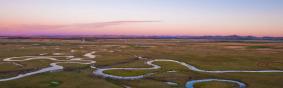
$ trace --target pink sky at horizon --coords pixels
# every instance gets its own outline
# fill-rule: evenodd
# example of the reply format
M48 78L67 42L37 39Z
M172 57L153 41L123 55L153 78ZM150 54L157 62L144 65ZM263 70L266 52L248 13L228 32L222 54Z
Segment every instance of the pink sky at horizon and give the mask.
M275 33L277 32L267 31L271 28L269 27L263 28L265 27L257 28L259 30L255 32L252 30L248 28L250 27L241 28L242 31L246 32L241 34L236 32L239 31L239 28L233 28L220 26L205 26L208 28L205 28L201 26L189 25L190 26L170 25L164 26L164 24L157 22L158 23L151 22L153 23L145 23L141 22L141 23L125 23L120 24L108 25L104 27L91 27L93 26L87 27L80 26L73 24L75 25L68 25L63 27L59 27L63 25L20 25L8 26L0 28L1 29L8 29L6 30L7 34L3 33L3 30L0 34L7 35L190 35L194 36L211 35L237 35L250 36L248 35L257 36L267 36L278 37L282 37L280 32ZM216 30L223 30L221 31L214 31ZM37 30L40 29L42 30ZM206 30L209 29L211 30Z
M218 0L212 1L206 0L202 1L192 0L146 0L142 1L134 0L84 0L80 1L72 0L23 0L12 0L10 1L0 1L0 35L191 35L195 36L202 35L242 35L283 37L283 1L277 0L272 0L268 1L264 0L238 0L234 1Z

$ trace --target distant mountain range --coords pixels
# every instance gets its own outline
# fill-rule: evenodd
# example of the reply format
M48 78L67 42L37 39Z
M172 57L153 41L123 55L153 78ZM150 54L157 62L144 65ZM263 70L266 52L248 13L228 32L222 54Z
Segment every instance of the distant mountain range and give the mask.
M80 39L84 38L89 39L199 39L216 40L283 40L283 37L264 37L246 36L233 35L227 36L145 36L127 35L55 35L51 36L0 36L0 39Z

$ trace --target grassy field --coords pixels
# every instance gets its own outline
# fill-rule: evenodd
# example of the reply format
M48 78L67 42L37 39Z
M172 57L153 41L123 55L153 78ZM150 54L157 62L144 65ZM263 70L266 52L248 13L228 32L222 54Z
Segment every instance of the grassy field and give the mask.
M15 63L22 65L20 66L16 65L13 63L5 63L2 59L21 56L56 56L55 52L64 55L72 55L76 57L83 58L96 61L95 67L100 68L145 68L152 67L145 64L144 61L155 59L170 59L184 62L206 70L283 70L283 43L279 42L243 41L219 41L197 40L173 39L99 39L101 40L89 41L82 43L78 40L47 40L43 41L33 40L0 40L0 78L12 77L24 73L37 70L41 68L48 67L50 63L55 62L48 60L35 60ZM171 62L154 62L154 64L160 65L162 69L152 70L140 70L136 71L120 70L110 70L105 73L122 76L132 76L150 73L156 73L152 75L139 80L117 80L105 78L92 74L96 69L89 68L89 65L73 64L58 64L65 67L64 71L44 73L6 82L0 82L0 88L123 88L127 86L134 88L184 88L187 81L194 80L212 78L238 80L247 84L248 88L282 88L283 73L227 73L215 74L194 72L179 64ZM195 85L195 88L235 88L235 84L222 82L208 82L206 83L200 83ZM92 51L96 51L94 59L85 57L83 55ZM147 60L140 60L135 56L141 56L147 58ZM179 85L170 85L165 82L173 82Z

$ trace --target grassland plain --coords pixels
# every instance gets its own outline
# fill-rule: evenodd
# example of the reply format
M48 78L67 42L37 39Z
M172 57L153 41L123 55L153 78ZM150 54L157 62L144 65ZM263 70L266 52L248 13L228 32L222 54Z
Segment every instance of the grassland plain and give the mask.
M137 68L150 67L143 62L154 59L170 59L184 62L206 70L283 70L283 43L277 42L263 42L259 41L231 42L199 40L171 39L99 39L101 40L90 41L83 43L76 40L47 41L27 40L10 40L0 41L0 59L4 59L9 57L28 56L45 56L56 55L55 53L62 55L72 55L76 57L89 59L97 61L95 65L97 68L116 67L121 67L126 68L130 67ZM64 71L44 73L15 80L3 82L0 82L0 87L3 88L91 88L122 88L126 86L134 88L154 88L158 87L163 88L184 88L186 81L210 78L229 79L238 80L247 84L249 88L282 88L283 74L281 73L226 73L216 74L195 72L190 70L179 64L168 62L154 62L154 64L160 65L162 69L152 70L140 70L136 71L114 70L105 71L106 73L123 76L133 76L148 73L156 73L152 75L139 80L116 80L107 78L103 78L92 74L95 69L88 68L88 65L76 64L59 64L65 67ZM54 61L46 60L35 60L22 62L8 63L0 60L0 78L12 77L18 74L33 71L47 66ZM203 83L199 83L194 86L197 88L233 88L238 85L232 83L216 82L207 82ZM84 57L83 54L96 50L96 57L95 59ZM173 82L179 85L170 85L165 82ZM148 59L140 59L136 56L146 57Z

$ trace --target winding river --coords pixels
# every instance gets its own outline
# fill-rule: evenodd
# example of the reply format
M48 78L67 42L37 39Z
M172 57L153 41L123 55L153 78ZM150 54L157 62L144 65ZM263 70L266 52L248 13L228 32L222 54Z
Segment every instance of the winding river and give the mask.
M42 73L55 71L60 70L62 70L64 67L57 64L64 63L68 63L85 64L92 64L96 63L96 61L90 60L85 60L81 58L74 58L74 56L23 56L21 57L12 57L3 59L3 61L8 62L18 62L34 60L45 59L49 60L56 61L56 62L50 64L50 67L43 68L39 70L23 74L20 74L14 77L0 79L0 83L2 81L7 81L14 80L25 77L38 74ZM63 58L66 60L60 60L56 58ZM96 68L92 66L91 66L91 68ZM91 53L93 53L92 51ZM22 59L23 58L25 59Z
M260 73L279 72L283 72L283 70L258 70L254 71L246 70L223 70L225 71L219 70L215 71L203 70L196 67L187 63L174 60L166 59L154 59L156 60L152 60L146 61L146 64L151 66L153 67L147 68L96 68L98 69L94 71L93 74L107 78L122 80L131 80L140 79L151 75L155 73L148 73L143 75L133 76L118 76L104 73L104 71L111 70L149 70L158 69L162 68L158 65L152 63L155 62L172 62L177 63L184 66L190 70L198 72L209 73ZM85 60L82 58L74 58L74 56L23 56L21 57L12 57L4 59L3 60L3 61L10 62L16 62L33 60L42 59L46 59L54 61L57 61L55 62L50 64L50 67L47 67L33 72L22 74L19 75L14 77L8 78L0 79L0 81L6 81L13 80L29 76L46 72L50 72L54 71L61 70L65 67L58 65L58 63L68 63L87 64L93 64L97 62L93 60ZM192 80L187 82L186 84L186 88L193 88L193 86L195 83L199 83L213 81L227 82L234 83L239 85L239 88L246 88L246 84L235 80L215 79L204 79L200 80ZM92 54L96 53L94 51L83 55L90 58L95 58L95 55ZM63 60L55 59L57 58L63 58L61 57L66 58ZM95 68L97 67L91 66L91 68Z
M187 87L185 88L195 88L193 86L195 85L193 84L199 83L213 81L226 82L230 83L234 83L238 85L239 87L240 88L246 88L246 84L238 81L232 80L217 79L204 79L202 80L192 80L187 82L185 86Z
M53 71L60 70L64 69L63 68L63 66L60 66L55 63L51 63L50 65L51 67L44 68L37 71L32 72L24 74L21 74L17 76L9 78L0 79L0 81L8 81L17 79L29 76L42 73Z
M146 62L146 64L152 66L151 68L109 68L97 69L94 73L94 74L108 78L117 79L123 79L130 80L143 78L145 75L149 75L151 74L147 74L138 76L130 76L126 77L122 76L117 76L104 73L104 71L109 70L147 70L158 69L161 67L158 65L152 63L154 62L173 62L177 63L186 67L190 70L198 72L213 73L244 73L242 72L251 73L249 72L259 73L276 72L283 72L283 70L259 70L255 71L241 70L234 70L218 71L211 71L203 70L191 65L184 62L176 61L177 60L161 59L154 59L156 60L151 60Z
M154 74L155 73L151 73L137 76L125 76L127 77L121 76L117 76L109 74L104 73L104 71L111 70L147 70L158 69L161 67L158 65L152 63L155 62L173 62L177 63L186 67L190 70L198 72L211 73L263 73L278 72L282 73L283 71L283 70L259 70L255 71L243 70L233 70L217 71L213 71L203 70L191 65L184 62L176 61L177 60L161 59L154 59L156 60L151 60L146 62L146 64L152 66L151 68L110 68L96 69L98 70L94 71L94 74L107 78L117 79L122 80L131 80L143 78L146 76ZM186 88L193 88L193 85L196 83L207 82L211 81L215 81L226 82L235 83L239 85L239 88L246 88L246 87L245 83L240 82L235 80L215 79L204 79L202 80L192 80L187 82L186 84Z

